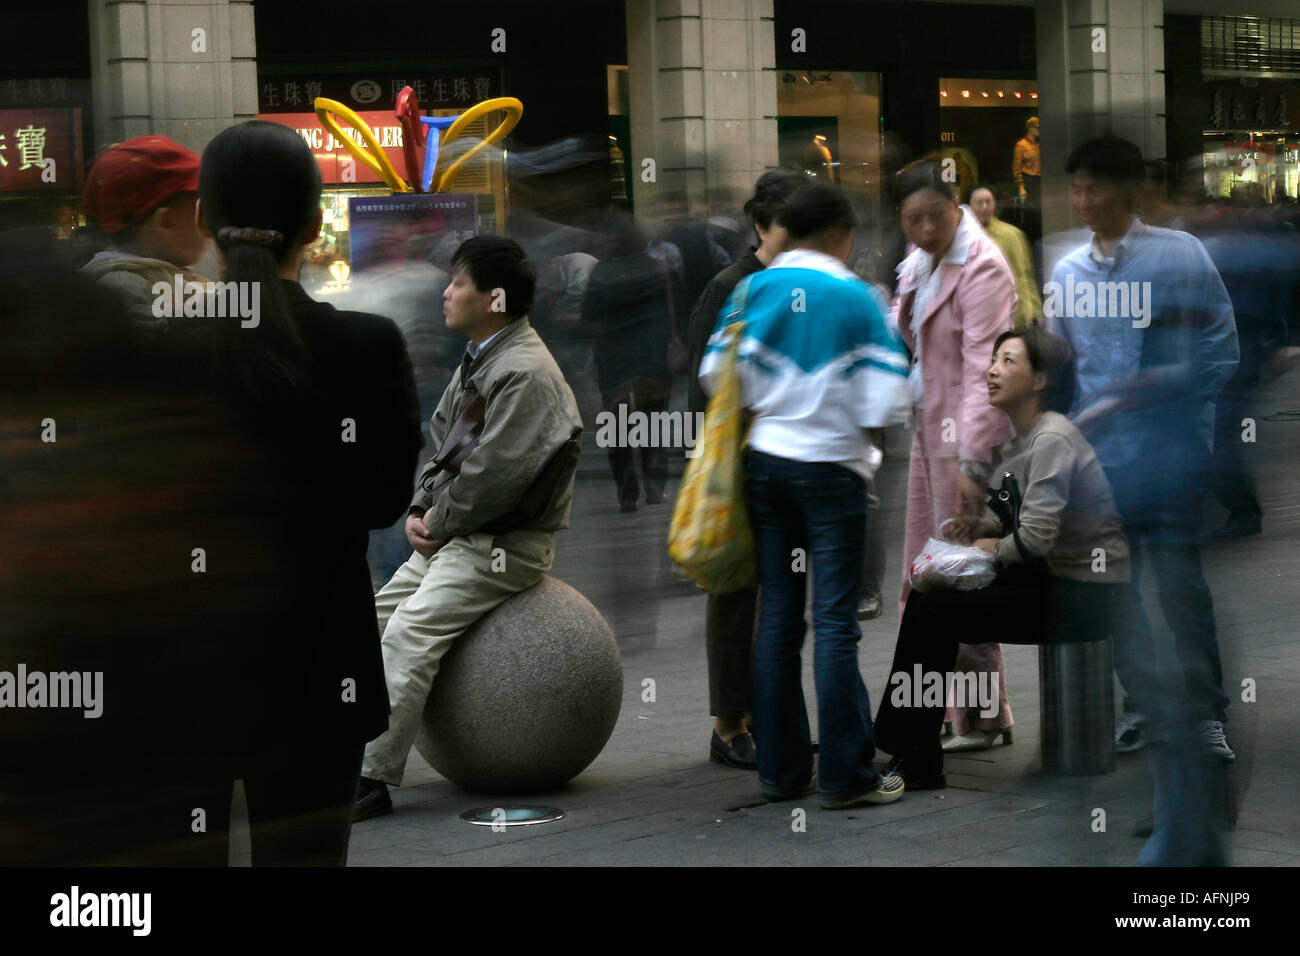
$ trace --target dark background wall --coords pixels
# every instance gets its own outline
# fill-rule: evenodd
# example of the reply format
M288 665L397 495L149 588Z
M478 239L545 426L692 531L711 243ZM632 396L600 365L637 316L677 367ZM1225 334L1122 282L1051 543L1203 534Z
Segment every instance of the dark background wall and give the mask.
M1179 169L1191 158L1201 156L1208 103L1204 94L1201 64L1200 17L1165 15L1165 63L1172 67L1166 71L1166 156Z
M436 0L430 3L359 4L354 0L315 0L306 6L279 0L255 3L259 67L419 65L438 67L502 66L505 70L505 93L522 99L526 112L510 138L517 145L538 145L578 133L607 134L608 125L605 66L627 62L622 0L565 0L559 3L512 0ZM506 53L491 53L492 30L499 27L506 31Z

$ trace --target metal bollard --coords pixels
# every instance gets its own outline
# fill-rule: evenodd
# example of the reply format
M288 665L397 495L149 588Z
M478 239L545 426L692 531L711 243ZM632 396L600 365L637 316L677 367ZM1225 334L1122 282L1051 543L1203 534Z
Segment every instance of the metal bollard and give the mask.
M1093 642L1040 645L1041 754L1044 772L1071 775L1090 775L1114 772L1116 762L1114 736L1114 699L1111 642L1107 639Z

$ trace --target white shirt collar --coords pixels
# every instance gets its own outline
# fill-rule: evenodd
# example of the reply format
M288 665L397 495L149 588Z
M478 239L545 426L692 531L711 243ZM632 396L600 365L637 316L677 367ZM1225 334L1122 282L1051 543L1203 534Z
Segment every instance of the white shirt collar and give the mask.
M789 268L802 268L821 271L840 278L856 278L855 274L846 267L840 260L821 252L808 249L793 249L778 254L766 268L770 269Z

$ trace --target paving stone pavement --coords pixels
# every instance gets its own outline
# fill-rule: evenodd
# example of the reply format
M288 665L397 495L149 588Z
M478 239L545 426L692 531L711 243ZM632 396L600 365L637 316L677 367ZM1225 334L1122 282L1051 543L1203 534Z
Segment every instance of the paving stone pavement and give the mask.
M707 762L710 728L703 626L705 595L673 574L665 549L671 503L621 515L602 453L589 441L576 490L572 528L559 536L553 575L582 591L612 624L624 658L624 705L605 752L564 790L509 801L560 806L567 815L558 822L497 832L459 820L462 810L503 802L461 792L411 753L403 788L392 791L396 813L354 826L349 859L352 866L661 865L1129 866L1143 842L1129 834L1136 821L1149 815L1150 785L1143 754L1119 755L1116 773L1080 779L1040 773L1037 648L1005 645L1007 685L1015 721L1015 743L947 759L947 789L909 793L892 805L845 812L822 812L813 797L793 804L764 804L754 775ZM1300 375L1263 388L1257 396L1258 441L1246 451L1258 470L1265 517L1263 535L1228 544L1208 544L1203 555L1216 605L1227 689L1232 700L1228 736L1239 757L1228 773L1237 798L1238 822L1227 839L1233 866L1300 865L1300 643L1296 642L1297 576L1300 564ZM898 625L896 583L900 577L907 432L891 436L890 457L878 478L888 553L884 614L864 625L859 661L874 704L884 689ZM1218 527L1224 512L1212 501L1206 508L1206 529ZM1256 681L1257 703L1240 702L1243 678ZM810 653L804 653L805 693L814 702ZM642 679L655 679L655 701L642 701ZM1091 828L1098 807L1106 812L1105 833ZM246 845L236 848L233 861L246 860ZM798 809L806 827L795 831Z

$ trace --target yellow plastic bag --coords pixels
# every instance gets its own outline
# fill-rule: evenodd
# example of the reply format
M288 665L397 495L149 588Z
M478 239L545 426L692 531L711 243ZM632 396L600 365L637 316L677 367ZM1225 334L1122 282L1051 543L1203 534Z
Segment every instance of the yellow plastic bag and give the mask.
M755 543L746 508L742 452L744 437L740 383L736 372L737 354L744 322L735 322L726 328L731 337L718 379L718 386L707 406L702 431L696 445L696 456L688 460L675 503L669 533L669 555L691 580L710 593L725 593L757 585Z

